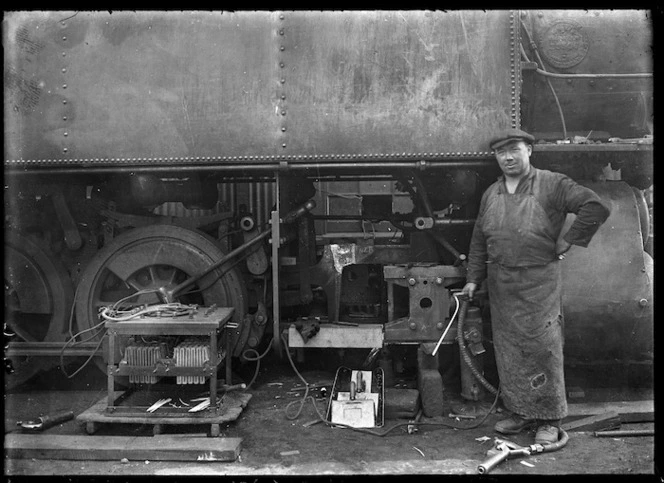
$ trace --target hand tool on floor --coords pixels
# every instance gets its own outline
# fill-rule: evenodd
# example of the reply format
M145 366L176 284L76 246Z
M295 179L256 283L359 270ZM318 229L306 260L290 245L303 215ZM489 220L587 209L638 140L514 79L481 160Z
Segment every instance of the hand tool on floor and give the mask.
M518 446L514 443L496 438L495 441L495 446L487 451L488 458L483 463L478 466L478 474L486 474L503 461L509 457L524 456L530 456L530 448Z
M540 444L536 443L532 445L524 447L515 444L506 440L495 438L494 447L487 451L488 459L478 466L477 470L479 474L486 474L501 462L510 457L529 456L536 453L550 452L560 450L567 444L569 437L565 430L558 428L558 441L554 443Z
M34 431L41 431L54 426L60 423L68 421L74 418L74 413L70 410L66 410L50 415L42 416L35 420L25 421L18 421L16 426L20 426L23 429Z

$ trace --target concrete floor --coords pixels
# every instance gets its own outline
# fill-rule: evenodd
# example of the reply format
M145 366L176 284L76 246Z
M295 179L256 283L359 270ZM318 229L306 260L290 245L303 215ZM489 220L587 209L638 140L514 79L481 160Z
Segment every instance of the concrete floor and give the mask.
M412 435L402 426L382 437L319 424L307 427L303 424L318 418L311 399L306 401L296 419L291 418L300 406L301 395L292 394L302 383L286 361L267 357L263 362L259 375L251 389L252 399L237 420L223 427L221 437L243 437L240 457L233 463L205 462L190 463L161 461L85 461L14 459L5 461L5 475L219 475L234 476L313 475L399 475L477 474L477 465L484 460L494 438L493 424L505 415L490 414L484 423L475 429L461 430L443 426L423 426ZM563 450L505 461L491 473L496 475L577 474L655 475L655 437L596 438L592 432L570 432L570 441ZM56 368L5 394L5 431L16 431L16 422L67 409L79 414L106 396L106 379L97 368L91 366L69 381ZM585 396L581 402L638 400L653 399L652 387L596 386L588 382L584 386ZM144 425L114 425L102 427L92 438L107 435L128 435L151 438L152 428ZM309 384L332 385L336 368L313 367L302 364L299 371ZM85 434L84 425L73 420L46 430L45 434ZM236 369L236 376L247 382L253 377L254 364L248 363ZM531 431L508 438L518 444L532 444L535 432ZM445 416L451 404L459 401L458 393L445 389ZM184 433L195 432L200 437L201 427L171 427L164 432ZM638 429L653 428L653 423L622 424L622 429ZM424 422L464 423L445 418L425 418ZM315 401L319 411L325 415L327 400L320 398ZM404 420L386 420L382 432ZM283 452L297 452L284 457ZM413 383L404 378L405 385Z

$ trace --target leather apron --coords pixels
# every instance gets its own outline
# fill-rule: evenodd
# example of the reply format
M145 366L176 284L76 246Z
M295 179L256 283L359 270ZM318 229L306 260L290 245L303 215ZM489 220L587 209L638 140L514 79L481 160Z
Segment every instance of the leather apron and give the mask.
M509 194L503 184L488 202L481 226L486 238L488 259L487 277L492 323L493 340L503 402L507 409L524 417L547 420L563 419L567 414L563 361L563 337L561 265L555 254L556 243L559 233L555 233L546 213L535 195L539 192L539 177L527 178L521 182L532 182L529 192Z

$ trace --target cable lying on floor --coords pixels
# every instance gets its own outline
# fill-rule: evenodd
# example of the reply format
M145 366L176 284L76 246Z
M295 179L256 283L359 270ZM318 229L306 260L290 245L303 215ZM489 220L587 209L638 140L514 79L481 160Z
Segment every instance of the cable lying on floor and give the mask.
M499 391L497 393L491 408L481 420L471 425L457 425L442 421L422 422L406 422L398 423L383 431L376 431L365 428L358 428L338 423L332 423L325 418L320 412L316 404L316 400L313 396L309 396L309 385L304 378L296 368L288 350L286 350L286 354L291 366L298 377L303 383L305 387L305 393L301 400L290 402L285 409L287 419L293 420L298 418L307 400L311 401L320 420L329 426L347 428L359 432L376 436L383 437L401 426L442 426L464 430L477 428L484 422L495 408L497 406ZM289 414L290 408L299 403L299 407L295 414ZM286 339L282 336L284 347L288 347Z

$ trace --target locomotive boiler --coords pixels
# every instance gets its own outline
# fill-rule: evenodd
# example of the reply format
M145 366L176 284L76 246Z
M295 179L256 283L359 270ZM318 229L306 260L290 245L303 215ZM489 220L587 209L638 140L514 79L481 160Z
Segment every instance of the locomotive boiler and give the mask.
M100 310L122 301L128 308L173 302L234 308L230 357L244 359L247 349L298 347L379 349L385 356L461 336L452 329L442 338L455 309L454 292L465 283L465 260L481 194L500 173L487 142L499 130L518 126L536 135L532 164L564 173L594 189L610 205L612 214L587 249L572 251L564 266L565 351L570 364L611 362L640 368L652 364L653 324L652 194L653 132L652 30L648 11L490 10L482 11L10 12L3 18L5 157L5 356L15 369L5 380L16 383L73 357L89 358L104 367L105 332L100 327ZM486 305L475 309L484 319L484 346L490 348ZM317 325L308 343L296 343L307 323Z

